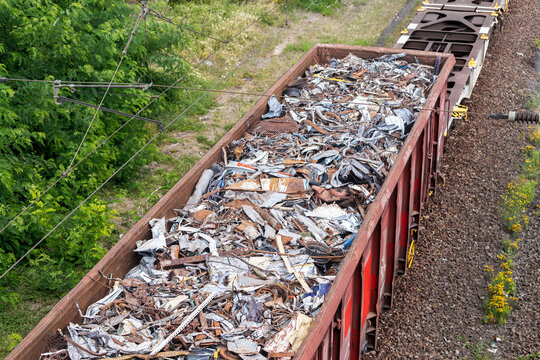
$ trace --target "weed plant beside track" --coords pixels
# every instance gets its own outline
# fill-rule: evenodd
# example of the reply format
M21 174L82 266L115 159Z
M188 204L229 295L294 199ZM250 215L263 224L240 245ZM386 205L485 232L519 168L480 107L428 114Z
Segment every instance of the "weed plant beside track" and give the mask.
M484 301L485 314L484 321L488 323L505 324L517 299L516 294L516 285L512 277L514 265L514 261L518 255L520 236L521 232L528 226L529 222L526 212L534 199L538 186L540 171L540 125L530 129L530 134L527 138L529 144L522 149L525 159L522 165L519 179L509 184L507 189L502 198L501 209L501 214L503 221L503 225L508 234L503 239L502 250L499 256L500 263L497 271L486 264L486 274L488 282L487 296Z

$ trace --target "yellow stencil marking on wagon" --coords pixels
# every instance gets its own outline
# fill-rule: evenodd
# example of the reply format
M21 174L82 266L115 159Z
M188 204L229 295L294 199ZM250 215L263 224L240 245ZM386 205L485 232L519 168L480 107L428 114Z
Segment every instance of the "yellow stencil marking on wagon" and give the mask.
M407 259L407 267L410 268L411 268L413 261L415 250L415 242L413 239L410 244Z

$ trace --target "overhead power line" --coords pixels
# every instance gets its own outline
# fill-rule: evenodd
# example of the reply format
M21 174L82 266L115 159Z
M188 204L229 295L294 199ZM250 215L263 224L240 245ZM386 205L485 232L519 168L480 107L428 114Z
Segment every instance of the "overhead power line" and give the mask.
M74 165L65 170L62 175L53 181L50 185L25 207L14 217L3 226L0 230L0 234L15 221L20 217L46 194L58 183L108 141L117 133L129 124L132 120L146 109L155 101L159 99L177 84L183 80L220 50L224 44L220 43L217 48L201 60L194 66L182 75L163 91L155 97L128 120L90 151ZM256 19L243 28L230 38L231 41L235 39L257 23L263 18L270 13L281 7L284 3L277 4L262 14ZM48 80L40 80L17 78L0 78L0 82L14 81L23 82L35 82L52 84L56 81ZM70 81L74 84L108 84L103 82ZM115 85L134 85L131 83L112 83Z
M100 110L118 115L124 116L127 117L132 117L136 119L141 120L159 125L160 128L164 127L163 126L162 122L155 120L135 115L133 115L116 110L115 110L101 106ZM58 99L60 103L65 101L80 105L81 105L94 108L98 108L98 106L93 104L88 103L73 99L61 96Z
M122 52L121 57L118 63L106 90L102 97L100 102L96 109L89 125L68 167L68 171L73 164L93 124L102 105L116 76L121 65L125 57L138 27L143 18L146 16L148 9L146 5L146 0L141 0L141 10L138 16L134 26L130 34L126 44Z
M47 238L53 232L67 220L84 204L91 198L106 184L118 173L153 142L162 132L166 130L188 111L205 97L211 91L206 91L198 98L165 126L162 131L157 133L151 138L136 152L110 176L102 183L89 195L82 201L67 215L60 221L44 236L35 244L21 257L0 275L0 280L10 271L23 260ZM256 54L257 54L268 44L282 32L287 25L286 24L281 27L269 38L246 57L243 61L239 63L226 75L219 81L210 88L213 89L220 85Z

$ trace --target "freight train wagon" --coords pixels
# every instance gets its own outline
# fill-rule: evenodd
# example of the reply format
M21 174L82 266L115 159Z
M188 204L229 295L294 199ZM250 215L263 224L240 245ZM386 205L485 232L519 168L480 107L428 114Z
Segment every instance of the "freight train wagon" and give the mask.
M369 207L362 224L342 263L336 278L301 347L295 355L295 359L343 359L360 358L362 353L376 348L378 320L382 310L392 306L393 286L396 275L405 271L413 251L414 241L418 236L419 222L426 199L436 188L445 139L444 134L448 124L447 82L455 63L453 55L423 51L337 45L315 45L265 93L281 96L291 80L302 75L313 64L328 64L332 58L343 58L350 54L366 59L406 52L405 60L440 68L436 81L431 84L423 110L418 113L417 119L376 197ZM173 188L145 215L136 223L83 279L59 302L8 356L7 360L22 359L38 359L58 330L64 328L71 322L81 321L76 301L83 310L109 292L100 272L116 278L122 278L141 258L133 251L138 240L150 238L149 221L154 218L175 216L174 210L186 203L203 171L222 158L222 149L245 134L248 129L267 112L268 96L261 98Z

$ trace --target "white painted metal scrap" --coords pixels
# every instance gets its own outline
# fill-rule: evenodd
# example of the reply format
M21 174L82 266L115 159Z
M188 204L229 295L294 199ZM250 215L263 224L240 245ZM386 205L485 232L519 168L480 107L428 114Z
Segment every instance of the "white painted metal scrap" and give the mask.
M216 292L211 292L208 296L203 303L202 303L191 313L184 319L177 329L170 334L167 338L155 347L149 355L152 356L158 353L168 344L188 325L192 322L195 318L214 298L218 293Z

